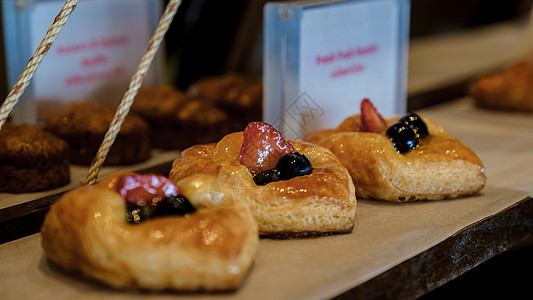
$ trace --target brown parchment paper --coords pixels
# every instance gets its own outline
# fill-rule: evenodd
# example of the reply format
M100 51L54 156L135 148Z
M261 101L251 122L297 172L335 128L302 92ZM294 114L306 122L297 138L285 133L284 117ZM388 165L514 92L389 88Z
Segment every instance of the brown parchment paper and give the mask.
M348 234L297 240L261 240L254 265L239 290L224 294L149 294L115 291L98 284L58 270L47 260L40 247L40 235L38 234L0 245L0 290L2 299L135 299L139 298L160 299L180 298L189 299L317 299L330 298L354 287L421 253L468 226L488 217L492 216L527 197L527 192L506 189L488 186L480 194L467 198L432 202L390 203L359 199L354 231Z

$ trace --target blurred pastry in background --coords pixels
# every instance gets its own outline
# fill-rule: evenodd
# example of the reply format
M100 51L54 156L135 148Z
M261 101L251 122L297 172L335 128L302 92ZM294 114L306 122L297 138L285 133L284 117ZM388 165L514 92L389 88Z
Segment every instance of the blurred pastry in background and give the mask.
M65 141L41 129L34 125L28 124L16 125L7 122L0 130L0 170L0 192L19 193L27 193L48 190L60 187L70 182L69 158L69 146Z
M511 65L501 72L489 74L476 79L469 87L469 93L474 100L477 106L490 109L516 111L526 111L533 112L533 58L518 62Z
M187 95L183 92L169 85L163 85L155 87L147 88L140 91L136 97L131 110L139 115L149 122L151 129L151 140L153 147L165 149L183 149L196 144L214 142L218 140L230 131L229 120L228 114L222 109L217 107L210 99L204 98L193 98Z
M262 81L258 80L253 80L242 75L234 73L206 76L193 83L188 89L187 93L192 96L210 99L220 107L224 108L230 115L233 121L234 131L242 131L249 122L262 120L262 109L263 87Z
M72 164L90 165L94 158L114 117L115 109L95 101L70 102L50 110L45 110L39 115L44 129L66 140L70 146L70 159ZM149 160L151 149L149 136L150 132L148 123L134 113L130 113L125 119L103 165L124 165L138 163Z

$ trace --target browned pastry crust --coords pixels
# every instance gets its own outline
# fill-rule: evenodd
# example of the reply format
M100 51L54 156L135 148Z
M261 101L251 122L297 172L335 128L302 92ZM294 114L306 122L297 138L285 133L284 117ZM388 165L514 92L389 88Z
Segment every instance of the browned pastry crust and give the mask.
M219 139L229 132L229 118L226 112L215 106L211 100L204 98L193 98L188 96L182 92L169 85L163 85L157 87L145 89L139 92L135 99L132 110L147 120L150 124L152 145L157 148L170 149L182 149L200 143L206 143L215 141Z
M517 62L503 71L483 76L472 82L469 88L469 92L478 106L491 109L502 110L525 111L533 112L533 60Z
M199 209L188 216L170 216L151 219L135 225L128 224L125 219L126 206L123 198L113 190L118 174L107 178L95 186L84 186L69 192L60 198L51 208L44 221L42 228L42 246L49 259L64 269L74 271L117 288L136 288L154 290L232 290L240 285L252 262L258 245L258 237L257 226L247 207L241 203L228 207L217 206L196 191L187 187L183 191L185 196Z
M304 136L304 140L319 144L331 150L349 171L355 185L358 197L378 199L392 201L437 200L447 198L452 198L474 194L483 188L486 180L483 164L476 154L467 146L445 132L443 128L427 119L423 119L427 126L430 135L420 140L419 147L405 154L398 153L389 138L385 134L365 132L358 132L360 114L348 118L336 129L325 130L312 132ZM396 122L398 118L386 120L390 124Z
M277 237L296 237L348 232L352 231L356 208L355 190L347 170L342 166L337 158L327 149L301 141L290 141L296 150L306 156L314 167L311 174L271 183L261 186L256 185L251 174L246 167L239 162L239 155L243 139L243 132L237 132L228 135L216 144L197 145L183 151L173 164L169 177L183 186L188 185L195 186L216 198L222 203L246 202L259 225L259 231L262 236ZM230 197L220 197L218 191L223 191L225 195L233 195ZM201 176L195 180L191 180L192 173Z
M33 192L52 189L65 185L70 182L69 159L69 149L68 145L65 141L30 124L17 125L6 123L0 131L0 192L20 193L29 192Z
M93 101L85 101L83 102L75 102L64 105L55 110L42 115L44 129L51 132L67 141L71 150L70 161L75 164L87 165L91 164L101 144L115 114L115 109ZM151 149L149 139L149 127L147 123L132 112L125 119L106 159L105 165L120 165L138 163L149 159Z

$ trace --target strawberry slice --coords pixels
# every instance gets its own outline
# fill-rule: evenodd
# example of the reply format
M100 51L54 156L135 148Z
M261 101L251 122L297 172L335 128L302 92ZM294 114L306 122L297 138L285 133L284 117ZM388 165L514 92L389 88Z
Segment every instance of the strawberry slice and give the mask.
M178 195L180 191L178 187L169 179L163 176L154 174L140 175L137 174L133 175L126 175L119 177L115 187L116 191L122 195L122 196L127 202L136 204L143 201L148 206L154 200L158 201L164 198Z
M361 126L360 131L364 132L383 133L387 130L388 126L386 121L377 110L369 99L366 98L361 101Z
M284 138L281 133L268 123L258 122L253 122L248 124L243 133L243 142L240 151L240 163L248 168L252 175L254 175L263 171L273 169L281 157L289 153L294 152L294 147L288 142Z

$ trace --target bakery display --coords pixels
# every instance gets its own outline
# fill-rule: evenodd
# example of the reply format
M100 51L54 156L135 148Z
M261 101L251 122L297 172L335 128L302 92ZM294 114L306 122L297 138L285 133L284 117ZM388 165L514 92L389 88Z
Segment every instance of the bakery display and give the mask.
M516 111L533 112L533 58L515 63L500 72L489 74L476 79L469 85L469 94L474 100L477 106L490 109Z
M346 118L336 129L320 130L306 134L303 139L325 147L331 150L349 171L355 185L358 197L395 201L436 200L471 195L480 191L485 185L486 177L483 163L469 147L451 136L439 125L414 113L409 113L401 118L397 117L385 120L377 111L369 99L361 101L361 114Z
M213 291L233 290L241 284L253 260L258 244L257 226L246 205L242 203L224 207L215 204L195 187L176 185L165 177L153 175L140 175L132 173L118 173L110 176L93 186L83 186L65 194L51 207L42 226L42 246L48 258L63 269L76 272L116 288L127 288L148 290Z
M41 116L43 128L67 141L70 146L70 160L72 164L90 165L94 158L101 144L115 114L115 109L94 101L83 101L81 102L72 102L42 113ZM151 147L149 137L149 125L142 119L131 112L125 119L105 161L105 165L124 165L142 162L150 158Z
M157 148L168 149L182 149L200 143L204 143L213 142L219 139L229 132L230 128L228 115L225 111L213 104L211 100L204 98L194 98L187 95L183 92L169 85L162 85L157 87L147 88L140 91L136 97L131 110L141 116L150 123L151 131L151 141L153 146Z
M201 78L188 87L187 93L194 97L209 99L228 112L232 120L232 132L242 130L248 123L262 119L262 110L263 84L261 80L254 80L237 73L226 73L226 74L206 76Z
M244 131L228 134L217 143L197 145L184 150L174 162L169 177L183 186L194 186L208 194L221 205L231 205L242 201L249 206L258 224L261 236L278 238L299 237L351 232L353 228L356 206L355 188L347 170L328 149L299 140L285 140L280 132L267 123L255 122L248 124Z
M242 129L250 122L261 118L262 110L262 82L252 80L237 74L230 73L222 75L206 76L193 83L185 93L170 84L144 88L137 94L131 110L141 116L150 123L151 131L151 142L154 147L165 149L183 149L194 145L218 141L227 134Z
M42 130L34 125L29 124L15 125L17 124L6 123L0 130L0 170L0 192L17 193L26 193L54 189L70 183L69 157L69 148L67 143L63 140L53 135Z
M519 162L527 161L527 123L519 113L493 113L466 105L465 100L388 119L383 118L368 101L363 101L360 114L332 125L327 121L334 116L325 103L344 92L345 85L362 84L380 74L397 83L383 89L383 95L405 87L405 81L415 79L416 94L445 89L442 85L478 68L489 60L438 69L429 76L406 76L406 57L406 51L392 52L387 34L370 40L346 41L291 55L281 54L281 63L301 63L303 93L283 94L297 98L264 99L284 102L274 108L292 121L268 118L294 134L306 129L311 121L339 127L309 134L301 139L287 140L271 126L260 122L263 85L235 73L204 77L182 91L166 86L141 91L130 116L142 114L152 146L173 151L154 150L151 159L139 165L100 168L99 162L113 164L106 150L78 189L87 167L71 166L73 182L61 189L31 194L2 194L3 223L23 226L6 226L2 239L4 298L118 298L135 297L158 298L184 297L217 298L319 298L394 295L419 296L452 279L446 267L463 256L461 273L487 259L481 254L517 244L522 236L506 239L506 232L495 232L493 224L520 232L512 218L527 213L530 187ZM160 82L161 64L156 64L151 77L146 72L167 29L182 25L166 13L158 23L137 34L149 37L152 29L158 28L149 42L137 69L129 62L117 73L116 58L107 51L143 47L105 30L87 43L81 40L59 45L72 67L83 67L82 74L64 73L69 86L48 91L29 85L30 97L62 97L105 94L98 102L118 101L119 92L110 86L134 70L118 114L125 118L139 87ZM253 30L241 30L255 15L247 15L252 7L244 7L242 21L225 32L241 38L226 51L234 56L224 67L255 71L261 62ZM461 47L432 53L433 48L477 38L474 31L464 36L446 36L446 40L430 39L416 43L419 56L430 61L433 54L444 62L480 49ZM3 116L17 122L36 107L24 105L12 115L11 99L21 97L39 62L28 64L6 100L10 107ZM170 72L183 85L200 73L175 72L185 60L178 34L173 34ZM224 63L224 47L208 46L194 56L213 59L213 65L196 69L220 70ZM291 88L294 78L271 68L265 74L267 96L276 84ZM92 186L97 177L119 170L145 170L140 172L165 172L169 177L123 173L115 174ZM144 144L144 130L134 129L127 139L129 148ZM498 106L505 94L524 94L521 86L513 91L486 92ZM66 4L56 19L61 21L60 31L73 7ZM188 30L185 41L208 39L197 30ZM35 53L41 59L51 48L46 37ZM321 79L322 89L310 87L306 78ZM406 46L407 39L396 39L397 31L393 33L393 46ZM171 0L166 11L176 10L180 2ZM458 200L404 202L462 197L473 196ZM392 65L383 60L383 53L396 59ZM488 30L479 34L483 39L497 32ZM456 242L460 245L450 254L449 244ZM117 160L129 156L123 147ZM33 168L40 169L43 160L35 160ZM429 66L422 59L411 66ZM192 19L199 29L205 20ZM42 175L32 175L32 182L41 181ZM263 57L267 66L273 61L269 55ZM101 148L102 135L93 144ZM71 135L87 140L79 131ZM483 163L489 171L488 187ZM420 271L420 263L433 266ZM290 238L284 241L258 238ZM103 55L95 46L105 46ZM472 149L455 139L464 139ZM460 244L472 236L471 244ZM502 48L484 53L494 55ZM85 164L94 159L94 150ZM419 104L429 104L421 96ZM396 202L374 201L366 197ZM343 72L356 66L356 72ZM81 121L81 128L92 123ZM479 229L491 232L479 235Z

